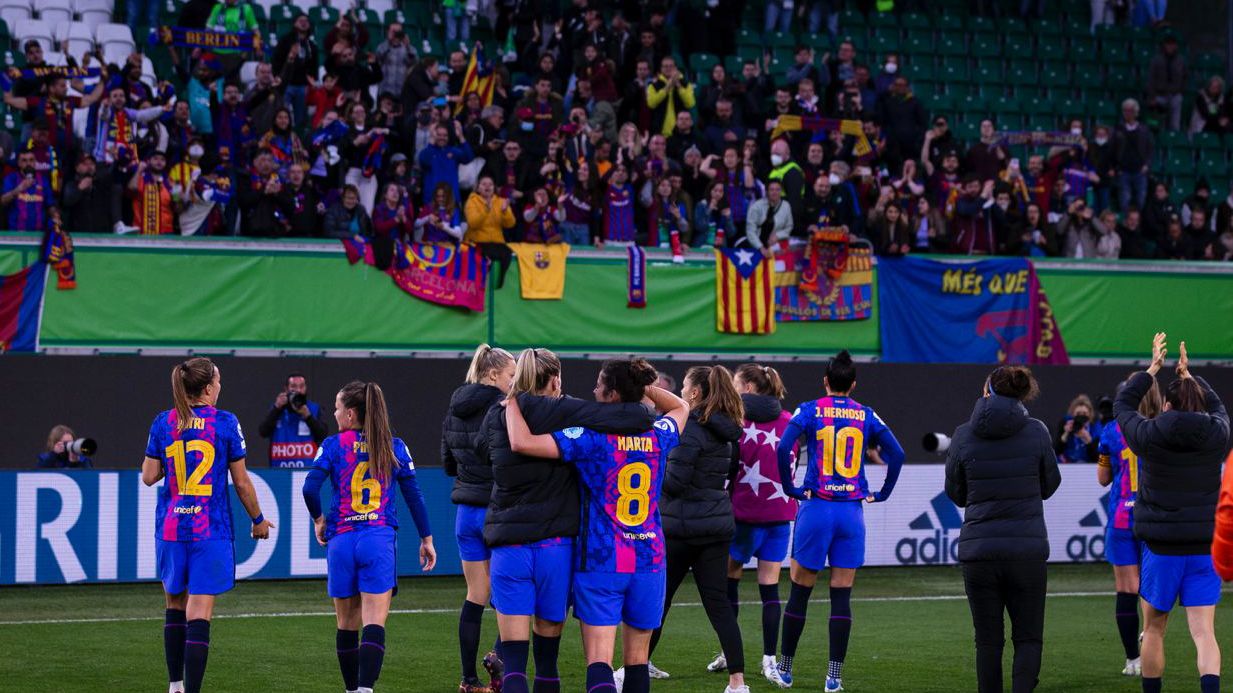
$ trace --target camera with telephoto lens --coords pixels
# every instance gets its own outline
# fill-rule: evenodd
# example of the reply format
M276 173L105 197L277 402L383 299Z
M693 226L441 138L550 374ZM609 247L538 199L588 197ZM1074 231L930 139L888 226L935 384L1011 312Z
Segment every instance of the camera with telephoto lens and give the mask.
M1073 417L1072 427L1072 431L1078 431L1084 428L1089 423L1089 416L1085 414L1078 414Z
M287 400L287 407L291 409L298 409L306 406L307 400L307 396L302 393L291 391L286 392Z
M92 456L97 450L97 443L94 439L86 438L78 438L64 445L66 453L75 454L79 456Z

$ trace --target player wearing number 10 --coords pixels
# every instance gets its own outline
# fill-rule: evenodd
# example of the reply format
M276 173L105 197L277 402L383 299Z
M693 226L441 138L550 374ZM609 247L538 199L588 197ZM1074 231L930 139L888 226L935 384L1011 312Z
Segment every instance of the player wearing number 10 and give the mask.
M550 435L532 435L515 398L508 400L506 416L511 449L519 453L571 462L578 467L582 490L581 528L576 546L577 562L573 585L576 617L581 621L584 651L588 664L585 690L597 692L616 689L611 665L617 628L623 622L624 693L648 693L650 686L648 663L651 632L661 624L665 590L665 549L658 503L668 452L678 444L680 431L688 416L688 404L668 391L654 386L658 375L646 360L636 359L607 361L601 370L594 393L600 402L638 402L648 397L658 410L668 412L648 431L638 434L605 434L582 428L568 428Z
M210 624L215 596L230 590L234 584L235 565L228 480L229 471L237 493L252 521L252 537L266 539L273 524L265 521L245 465L245 441L235 415L215 408L221 388L220 370L207 358L193 358L174 366L171 375L174 409L157 414L152 425L142 466L142 480L148 487L166 478L159 492L156 513L156 557L166 597L164 644L171 693L201 691L210 640Z
M1122 673L1128 676L1138 676L1141 672L1138 634L1139 626L1138 596L1140 584L1140 563L1142 555L1142 542L1135 537L1133 531L1133 509L1137 495L1140 464L1138 458L1127 445L1121 429L1116 422L1112 422L1102 430L1098 448L1097 479L1102 486L1112 485L1108 498L1107 514L1108 520L1105 536L1105 558L1113 567L1116 591L1115 618L1125 653L1126 661ZM1162 407L1162 397L1158 387L1154 382L1139 406L1139 414L1148 419L1154 418Z
M337 622L336 643L340 670L348 693L371 693L380 673L385 652L385 624L397 580L396 547L397 511L392 489L396 483L409 507L421 538L419 557L424 571L434 568L436 556L424 500L416 480L413 464L405 443L391 434L383 392L377 383L354 381L343 387L335 397L335 418L341 432L323 441L302 488L305 504L313 520L318 541L327 547L327 591L334 602ZM327 477L335 490L328 515L322 512L320 490Z
M849 397L856 383L856 371L848 351L842 351L828 363L823 381L827 396L798 406L778 445L779 470L785 493L801 500L794 530L790 596L784 612L781 658L778 684L786 689L792 685L792 662L804 625L806 608L819 571L830 565L830 580L829 661L825 691L842 691L842 671L852 624L850 597L856 569L864 563L865 533L862 502L882 502L890 496L903 464L905 453L888 427L874 411ZM888 469L881 491L870 494L863 466L869 452L876 450ZM809 459L802 489L792 483L793 449L801 437L800 452Z

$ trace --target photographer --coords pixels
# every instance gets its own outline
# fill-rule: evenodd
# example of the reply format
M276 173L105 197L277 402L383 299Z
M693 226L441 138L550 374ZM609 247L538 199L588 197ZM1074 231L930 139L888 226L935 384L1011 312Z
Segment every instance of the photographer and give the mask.
M306 467L313 460L318 446L326 437L328 433L320 406L315 402L309 400L306 377L298 372L287 375L285 390L278 393L273 405L258 429L259 435L271 440L269 458L271 467L296 468Z
M38 457L37 467L41 469L89 469L93 467L91 459L85 455L85 447L75 440L75 435L72 429L65 425L56 425L51 430L48 436L45 452L41 453ZM82 438L82 442L89 443L89 450L93 452L93 442Z
M1054 448L1062 463L1088 463L1095 462L1097 458L1096 450L1102 429L1101 421L1094 420L1092 402L1086 394L1080 394L1073 399L1068 408L1068 413L1059 424L1058 433L1054 443Z

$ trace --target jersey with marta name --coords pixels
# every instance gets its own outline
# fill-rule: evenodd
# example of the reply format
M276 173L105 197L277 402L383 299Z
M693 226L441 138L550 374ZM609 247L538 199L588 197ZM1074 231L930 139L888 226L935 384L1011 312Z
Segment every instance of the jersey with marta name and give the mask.
M815 400L802 403L793 414L792 422L802 431L799 448L809 459L802 488L811 492L813 497L837 501L862 501L870 494L864 468L867 450L878 446L882 437L889 434L889 429L874 410L848 397L838 396L826 396Z
M604 434L580 427L568 428L552 434L560 449L562 458L578 467L582 489L582 525L576 547L579 559L578 568L581 572L626 573L660 572L665 566L664 540L658 504L668 452L679 443L679 432L674 419L663 417L656 421L652 429L640 434Z
M1131 529L1133 525L1133 509L1137 495L1137 491L1140 468L1138 457L1127 445L1120 427L1115 422L1111 422L1103 428L1098 446L1098 453L1102 461L1107 460L1112 467L1113 475L1108 501L1107 511L1109 519L1115 529Z
M369 463L368 447L362 432L350 430L325 438L311 466L326 472L335 491L326 516L326 538L355 530L381 526L398 527L395 493L400 479L414 473L413 461L405 443L399 438L393 438L394 467L390 476L384 482L377 478Z
M232 413L209 406L199 406L192 409L193 415L183 428L177 429L178 416L175 410L165 411L156 416L151 427L145 455L160 460L163 466L165 481L159 492L156 513L156 533L159 538L168 541L198 541L233 538L228 477L230 463L246 458L246 446L239 422Z

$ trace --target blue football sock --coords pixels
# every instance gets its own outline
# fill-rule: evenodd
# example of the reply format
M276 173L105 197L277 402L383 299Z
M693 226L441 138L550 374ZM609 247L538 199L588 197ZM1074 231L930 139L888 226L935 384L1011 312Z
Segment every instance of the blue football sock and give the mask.
M1220 689L1220 675L1208 674L1200 676L1201 693L1219 693Z
M186 628L186 611L176 609L166 609L165 614L164 638L165 656L168 673L169 682L184 681L184 667Z
M850 601L852 588L831 588L830 590L831 612L829 623L829 654L828 677L837 679L842 678L842 667L845 660L852 626L852 619Z
M648 664L642 664L638 665L627 665L625 668L625 677L622 689L623 693L649 693L650 689L650 677Z
M781 610L781 603L779 597L779 584L775 583L770 585L759 585L759 590L762 606L763 652L764 656L775 656L780 624Z
M484 605L464 600L460 613L458 635L463 679L473 679L477 678L476 662L482 616L485 609Z
M1142 687L1143 693L1161 693L1162 689L1162 677L1156 677L1152 678L1146 677L1142 677Z
M805 622L809 599L813 588L804 586L792 581L789 598L784 610L782 636L782 652L785 658L780 667L785 671L791 671L791 661L794 657Z
M504 673L502 679L502 690L506 693L528 693L526 670L529 651L529 642L525 640L511 640L502 642L502 652L504 664Z
M363 628L359 652L358 683L359 688L372 688L379 677L385 652L385 627L375 625L368 625Z
M336 647L340 670L346 691L353 691L358 687L359 665L359 631L337 629L336 634Z
M185 672L184 677L186 693L200 693L208 657L210 638L210 621L203 619L194 619L186 623L184 666Z
M1115 617L1121 641L1124 647L1126 659L1135 659L1139 657L1139 644L1138 640L1139 626L1138 594L1118 592L1116 596L1115 607Z
M616 689L611 666L608 663L599 662L588 665L586 675L586 693L615 693Z
M533 693L560 693L560 680L558 670L558 661L561 638L533 635L533 653L535 665L535 676L533 684Z

